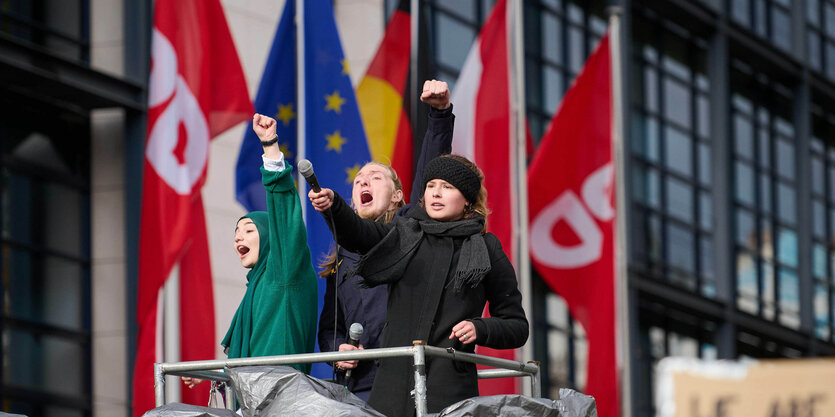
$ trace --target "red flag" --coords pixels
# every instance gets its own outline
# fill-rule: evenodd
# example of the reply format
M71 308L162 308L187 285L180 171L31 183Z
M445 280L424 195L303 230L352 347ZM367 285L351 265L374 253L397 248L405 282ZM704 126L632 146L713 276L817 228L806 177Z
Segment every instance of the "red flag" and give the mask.
M137 301L138 339L133 378L133 415L138 416L154 406L153 363L161 361L158 318L159 293L175 264L180 263L181 360L212 359L215 353L214 314L211 272L201 192L205 180L210 138L240 122L249 119L253 111L240 64L219 0L156 0L152 41L152 65L149 86L148 125L144 170L139 253L139 279ZM183 390L183 401L201 404L209 397L205 386L200 390Z
M510 82L509 32L507 23L508 5L506 0L501 0L496 3L468 55L451 98L456 110L456 124L453 142L453 152L465 156L477 164L482 171L486 173L484 184L488 194L488 207L491 211L488 223L488 231L493 233L499 238L508 257L514 260L514 214L517 208L512 179L516 177L516 147L512 125ZM511 378L479 380L480 395L492 395L518 392L518 381ZM477 353L513 360L517 357L514 350L495 350L478 346Z
M373 160L391 165L398 174L402 184L405 198L410 195L413 178L413 141L411 127L403 101L410 61L410 18L407 1L401 1L398 9L394 11L388 23L384 37L371 64L356 90L357 99Z
M588 340L588 372L586 393L596 398L599 416L614 417L619 414L619 386L616 362L615 305L615 221L612 146L612 98L609 42L608 35L603 38L566 95L547 130L528 170L531 250L533 264L552 289L566 300L571 314L585 329Z

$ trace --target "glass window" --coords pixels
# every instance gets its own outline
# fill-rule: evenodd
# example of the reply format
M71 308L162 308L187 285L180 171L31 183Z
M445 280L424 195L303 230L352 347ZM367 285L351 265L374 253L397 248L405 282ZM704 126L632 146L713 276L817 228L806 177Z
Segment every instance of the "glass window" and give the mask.
M712 277L712 263L708 261L709 255L701 252L702 242L710 242L712 230L711 164L710 117L706 99L710 84L703 64L706 60L705 41L677 25L675 31L668 30L669 21L663 25L637 13L634 17L633 57L634 72L639 75L640 88L632 89L635 95L632 120L636 122L634 127L632 160L637 168L633 180L640 188L643 198L636 210L650 215L646 216L646 237L653 240L644 242L664 249L660 251L647 250L652 256L644 257L642 266L648 271L655 271L660 266L664 272L658 278L667 279L671 283L691 290L716 287L701 282L707 277ZM663 184L660 198L654 199L649 184ZM710 297L715 296L715 291L709 290L704 293ZM712 245L704 245L707 250Z
M87 0L76 0L54 1L35 0L31 1L6 1L0 2L0 33L10 36L18 40L36 47L45 49L52 53L68 59L85 62L89 62L89 5Z
M797 186L794 142L791 138L795 130L791 122L790 98L785 95L788 90L770 80L766 74L747 71L751 66L738 64L731 77L733 95L745 98L734 101L733 109L735 153L734 157L735 211L737 238L736 246L738 263L736 275L738 295L737 306L740 310L759 315L768 320L777 319L781 324L795 328L799 327L799 286L797 269L799 265L797 225ZM751 132L757 132L756 142L751 140ZM750 159L752 155L759 155L754 165ZM775 151L772 159L771 149Z
M91 405L90 380L90 304L89 179L90 171L89 124L76 114L68 115L57 111L46 125L36 115L20 109L21 100L12 105L5 99L0 101L0 212L2 216L2 237L0 241L0 317L0 374L0 400L4 411L29 412L33 415L82 415Z

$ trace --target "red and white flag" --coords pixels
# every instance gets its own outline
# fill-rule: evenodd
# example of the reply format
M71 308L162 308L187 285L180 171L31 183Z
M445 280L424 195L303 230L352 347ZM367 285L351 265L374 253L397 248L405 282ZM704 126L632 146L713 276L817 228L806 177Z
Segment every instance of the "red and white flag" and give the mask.
M601 41L564 97L539 146L528 170L529 197L530 228L530 243L533 265L553 290L566 300L571 314L584 328L588 339L588 369L586 393L595 397L599 415L603 417L619 416L619 386L616 357L615 260L615 214L614 165L612 155L612 96L609 39L608 34Z
M517 175L516 146L511 107L510 58L510 40L508 28L508 1L501 0L496 3L469 52L450 100L456 105L456 124L453 139L453 153L460 154L475 162L482 171L486 173L484 184L488 194L488 207L491 211L487 229L499 238L508 257L513 261L515 253L514 219L518 207L514 179ZM479 380L480 395L506 394L518 392L518 381L512 378ZM514 360L517 353L513 350L496 350L479 347L476 353Z
M228 128L251 117L253 110L239 60L219 0L156 0L152 41L152 57L148 99L148 130L145 155L139 250L139 276L137 302L138 336L133 378L133 415L137 416L154 407L153 363L161 361L161 319L158 315L161 290L174 265L180 265L180 360L214 359L216 344L211 272L201 191L206 175L210 139ZM207 386L199 390L183 390L184 402L203 404L208 397Z

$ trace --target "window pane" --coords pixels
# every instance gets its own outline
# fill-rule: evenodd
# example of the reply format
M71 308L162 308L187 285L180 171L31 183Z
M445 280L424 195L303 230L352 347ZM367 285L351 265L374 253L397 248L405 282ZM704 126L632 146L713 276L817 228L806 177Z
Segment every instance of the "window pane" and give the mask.
M716 294L715 278L713 262L713 248L711 238L702 238L700 241L700 265L701 275L703 279L702 286L702 294L706 297L713 298Z
M752 206L755 204L754 191L754 176L752 168L748 165L738 161L735 165L735 195L738 201Z
M731 12L733 19L737 21L745 26L750 26L750 12L748 2L748 0L731 0Z
M707 96L703 95L699 95L697 99L697 118L698 124L697 129L698 135L704 138L708 138L710 135L710 117L709 100Z
M689 224L693 222L693 211L694 207L693 200L693 191L691 185L668 176L665 182L666 186L666 204L669 215L673 217Z
M3 293L5 314L15 318L77 330L83 330L82 304L82 269L79 263L65 260L54 256L42 255L34 258L29 251L14 249L4 245L3 249Z
M776 307L775 303L776 299L775 269L772 263L764 261L760 263L762 286L762 298L763 316L772 321L776 316Z
M690 273L694 271L694 243L692 233L686 229L670 224L667 228L667 240L666 245L667 251L666 255L668 265L683 270L684 273Z
M55 394L73 396L79 396L85 391L84 374L83 370L86 366L85 351L80 345L55 336L44 334L36 334L25 330L9 327L5 327L2 332L4 341L8 341L8 345L3 348L4 363L3 372L3 382L11 386L16 386L21 388L42 389Z
M777 170L780 175L788 179L795 179L795 159L794 145L791 143L784 140L777 140Z
M636 131L633 142L633 150L636 154L645 157L649 162L659 163L659 141L658 124L656 120L653 116L644 117L641 113L635 112L633 127Z
M699 174L699 181L702 186L710 186L712 183L712 172L711 149L708 145L702 144L698 144Z
M543 79L545 91L544 100L544 105L546 113L551 114L555 113L563 96L563 90L564 80L561 72L556 69L549 67L545 67L543 73Z
M820 239L824 239L826 231L825 216L825 209L824 205L821 201L813 200L812 204L813 222L813 228L812 232L814 237Z
M634 179L636 183L635 185L638 201L643 202L649 206L656 209L660 208L660 178L657 170L650 167L636 167L636 174Z
M692 164L692 142L690 138L677 129L672 127L665 128L665 155L666 165L668 169L689 177L693 177Z
M677 81L667 77L664 81L664 92L665 114L668 119L679 124L688 130L691 126L691 97L690 92L686 86Z
M794 225L796 221L796 192L791 186L778 182L778 214L780 219L788 224Z
M563 42L562 35L561 24L555 16L550 13L542 13L542 47L541 51L545 59L553 63L558 64L563 63L562 58L563 54L562 47Z
M756 265L750 255L744 254L738 254L736 262L737 288L738 299L737 304L740 309L752 313L756 313L758 308L757 297L758 292L757 288L757 276Z
M815 334L821 339L828 340L830 336L830 332L828 312L828 300L827 287L823 285L815 285L814 306Z
M797 268L798 262L798 246L797 235L793 230L781 228L779 232L778 261L782 264Z
M735 116L733 120L734 126L734 142L736 154L745 158L754 159L753 130L750 122L747 118L740 116Z
M789 14L779 8L773 7L772 10L772 39L776 45L785 50L789 50L791 47L791 24Z
M437 37L445 41L437 42L438 55L438 59L441 64L457 69L462 68L465 59L475 37L475 30L471 27L451 18L445 14L439 12L437 15Z
M813 275L818 278L826 280L826 274L827 254L825 246L821 244L817 243L813 245L813 262L812 267Z
M789 270L781 269L780 276L780 305L781 311L780 322L791 327L799 327L799 319L798 315L799 309L798 279L796 273Z
M747 211L739 209L741 210L737 210L736 223L737 228L736 238L737 244L753 251L757 250L757 236L755 228L755 223L753 215Z
M763 213L768 214L772 213L772 197L771 199L772 191L772 184L771 177L767 174L761 174L759 178L759 200L760 198L759 207Z
M824 167L822 157L819 155L813 155L811 159L812 187L812 191L817 194L822 195L824 194Z
M648 111L655 112L659 111L658 104L658 81L656 69L648 67L643 70L644 78L644 102Z
M710 194L706 192L700 192L699 197L699 225L701 229L709 231L713 229L713 223L712 198Z
M822 68L821 66L822 62L820 45L821 46L819 34L815 32L808 32L807 35L808 57L808 61L811 67L816 70L820 71Z

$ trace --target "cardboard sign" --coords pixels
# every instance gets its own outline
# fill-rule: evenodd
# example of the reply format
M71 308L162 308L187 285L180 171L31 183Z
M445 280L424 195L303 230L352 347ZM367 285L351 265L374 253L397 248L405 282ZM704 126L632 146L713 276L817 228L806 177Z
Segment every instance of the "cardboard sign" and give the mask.
M835 359L792 359L751 362L721 361L705 361L687 358L664 358L658 364L658 383L656 389L656 403L658 416L665 417L828 417L835 416Z

